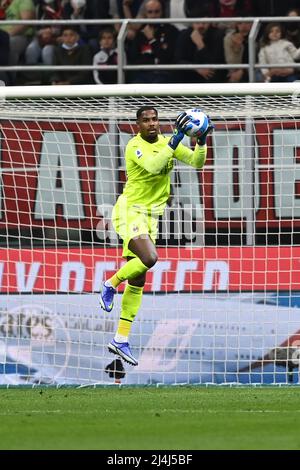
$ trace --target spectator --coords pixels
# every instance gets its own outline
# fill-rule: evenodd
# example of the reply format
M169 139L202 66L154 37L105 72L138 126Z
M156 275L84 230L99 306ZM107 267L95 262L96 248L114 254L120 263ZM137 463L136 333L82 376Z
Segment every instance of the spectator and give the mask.
M116 7L115 3L111 0L86 0L86 4L84 16L85 19L108 19L119 18ZM86 26L87 35L86 39L95 54L98 49L99 33L103 27L94 24ZM117 26L115 29L118 30Z
M39 0L36 8L37 14L38 19L48 20L57 20L68 19L69 17L65 9L65 0ZM57 41L61 33L61 26L55 26L51 25L52 34Z
M175 62L181 64L225 64L223 40L223 32L217 28L213 27L210 22L194 22L192 26L180 32L180 34L175 49ZM200 82L204 83L209 82L221 82L225 81L226 71L210 68L201 68L194 70L185 70L177 75L179 81L195 83ZM198 7L193 10L195 17L200 18L207 17L209 12L207 8Z
M145 4L144 0L121 0L122 6L122 17L128 19L141 18L145 18L144 8L144 4ZM127 29L127 40L130 41L134 39L138 30L142 28L142 24L138 24L130 24Z
M36 9L38 18L48 20L46 19L55 20L59 20L64 18L64 3L66 3L62 0L40 0L37 2L37 7Z
M262 40L262 46L259 51L258 59L260 64L280 64L291 63L300 58L300 49L296 49L292 43L282 38L282 26L278 23L269 23L266 28ZM298 77L295 68L285 67L287 68L262 68L261 70L264 81L279 82L292 82L298 79Z
M2 66L7 66L9 65L9 61L10 43L9 35L7 32L0 30L0 79L6 86L11 84L10 75L9 73L2 70L1 69Z
M224 46L225 60L227 64L248 64L248 39L249 33L251 29L252 23L250 22L237 22L235 31L229 31L224 38ZM230 69L227 76L228 82L234 83L248 81L248 69Z
M195 17L195 8L201 7L207 11L207 15L210 17L214 15L213 2L210 0L201 0L201 5L197 5L197 4L198 3L193 0L184 0L184 5L185 13L187 17Z
M252 0L213 0L213 11L215 17L225 18L244 17L250 16L254 14L254 8L253 10ZM225 33L235 29L235 22L223 22L216 25L221 29L225 29Z
M144 0L118 0L119 10L120 11L121 9L121 16L124 18L129 18L127 19L135 18L138 14L142 5L144 2Z
M169 3L169 7L168 16L171 18L186 18L187 16L186 0L170 0ZM184 29L187 27L187 23L176 23L175 25L179 31L180 30Z
M99 41L100 49L98 53L94 55L93 60L93 65L117 65L117 53L115 41L115 31L111 28L104 28L100 33L99 37ZM99 84L117 83L117 72L112 70L94 70L93 73L94 81Z
M300 48L300 21L294 22L294 21L286 24L286 33L285 38L289 41L293 43L296 48ZM292 8L287 12L287 16L292 17L299 17L300 15L300 9L296 8Z
M168 16L171 18L185 18L196 17L198 13L199 6L195 0L169 0L168 7ZM207 11L207 16L213 16L213 6L209 0L205 0L201 2L201 7ZM180 30L184 29L189 25L186 23L182 23L174 25Z
M55 47L53 65L60 65L72 66L83 65L90 65L92 62L92 58L90 49L88 45L79 43L80 37L75 27L71 26L64 26L62 33L62 44ZM86 84L91 83L91 75L89 71L85 70L64 71L56 71L52 77L52 84Z
M213 0L213 10L214 16L223 18L227 18L243 16L249 16L253 14L253 7L252 0Z
M80 20L85 19L86 15L86 0L70 0L64 5L63 14L64 12L64 17L68 18L72 20ZM88 29L87 25L82 24L77 26L80 37L83 42L88 42Z
M0 28L8 33L10 37L10 65L18 65L22 56L33 34L33 29L25 25L10 25L3 22L0 27ZM35 7L32 0L1 0L1 11L2 19L7 20L29 20L35 18Z
M178 35L178 30L172 24L146 24L137 34L130 44L128 51L128 55L129 63L134 64L170 64L174 62L174 45ZM171 75L168 71L158 70L149 70L133 73L132 83L165 83L171 81ZM148 19L162 18L163 12L161 3L157 0L148 0L145 5L145 14Z
M28 46L25 53L25 61L27 65L36 65L40 63L46 65L52 65L53 63L54 48L56 43L56 37L51 27L43 27L37 32L35 36L31 42Z

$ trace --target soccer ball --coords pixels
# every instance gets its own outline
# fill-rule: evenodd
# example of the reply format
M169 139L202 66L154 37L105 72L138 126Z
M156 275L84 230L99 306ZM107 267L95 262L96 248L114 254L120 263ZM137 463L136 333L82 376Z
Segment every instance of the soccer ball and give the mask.
M198 108L194 108L186 111L187 114L191 119L193 126L193 127L186 132L186 136L187 135L191 137L195 137L200 135L206 131L209 125L209 119L207 115L199 109Z

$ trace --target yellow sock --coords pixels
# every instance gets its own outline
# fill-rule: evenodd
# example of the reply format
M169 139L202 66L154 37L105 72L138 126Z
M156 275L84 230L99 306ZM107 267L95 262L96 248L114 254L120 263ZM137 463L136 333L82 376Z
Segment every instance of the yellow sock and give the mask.
M120 336L120 335L125 338L129 338L128 337L131 329L132 323L130 320L127 320L120 318L117 330L117 335ZM121 342L126 342L124 341L118 341Z
M117 274L114 274L111 278L106 281L106 282L111 284L114 288L116 288L120 285L122 281L117 277Z
M130 333L132 323L140 307L142 301L143 287L133 286L129 284L126 287L122 297L122 301L120 318L115 339L118 342L126 342Z

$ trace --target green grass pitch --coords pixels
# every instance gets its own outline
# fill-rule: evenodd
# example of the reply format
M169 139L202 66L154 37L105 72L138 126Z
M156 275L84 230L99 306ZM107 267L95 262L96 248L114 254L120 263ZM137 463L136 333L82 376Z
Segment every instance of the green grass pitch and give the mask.
M0 413L0 449L79 449L150 450L243 449L300 449L300 387L201 387L196 386L152 387L126 387L110 386L95 388L33 388L22 388L0 389L1 408Z

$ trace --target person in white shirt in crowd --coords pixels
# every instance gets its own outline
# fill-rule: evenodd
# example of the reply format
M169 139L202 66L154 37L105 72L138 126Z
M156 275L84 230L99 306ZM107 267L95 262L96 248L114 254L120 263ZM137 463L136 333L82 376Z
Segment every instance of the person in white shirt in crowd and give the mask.
M293 63L300 58L300 48L298 49L289 41L283 38L282 27L280 23L269 23L266 27L262 39L262 44L258 56L259 64L284 64ZM298 79L298 74L295 67L272 67L268 68L262 67L261 70L263 81L270 82L292 82Z

